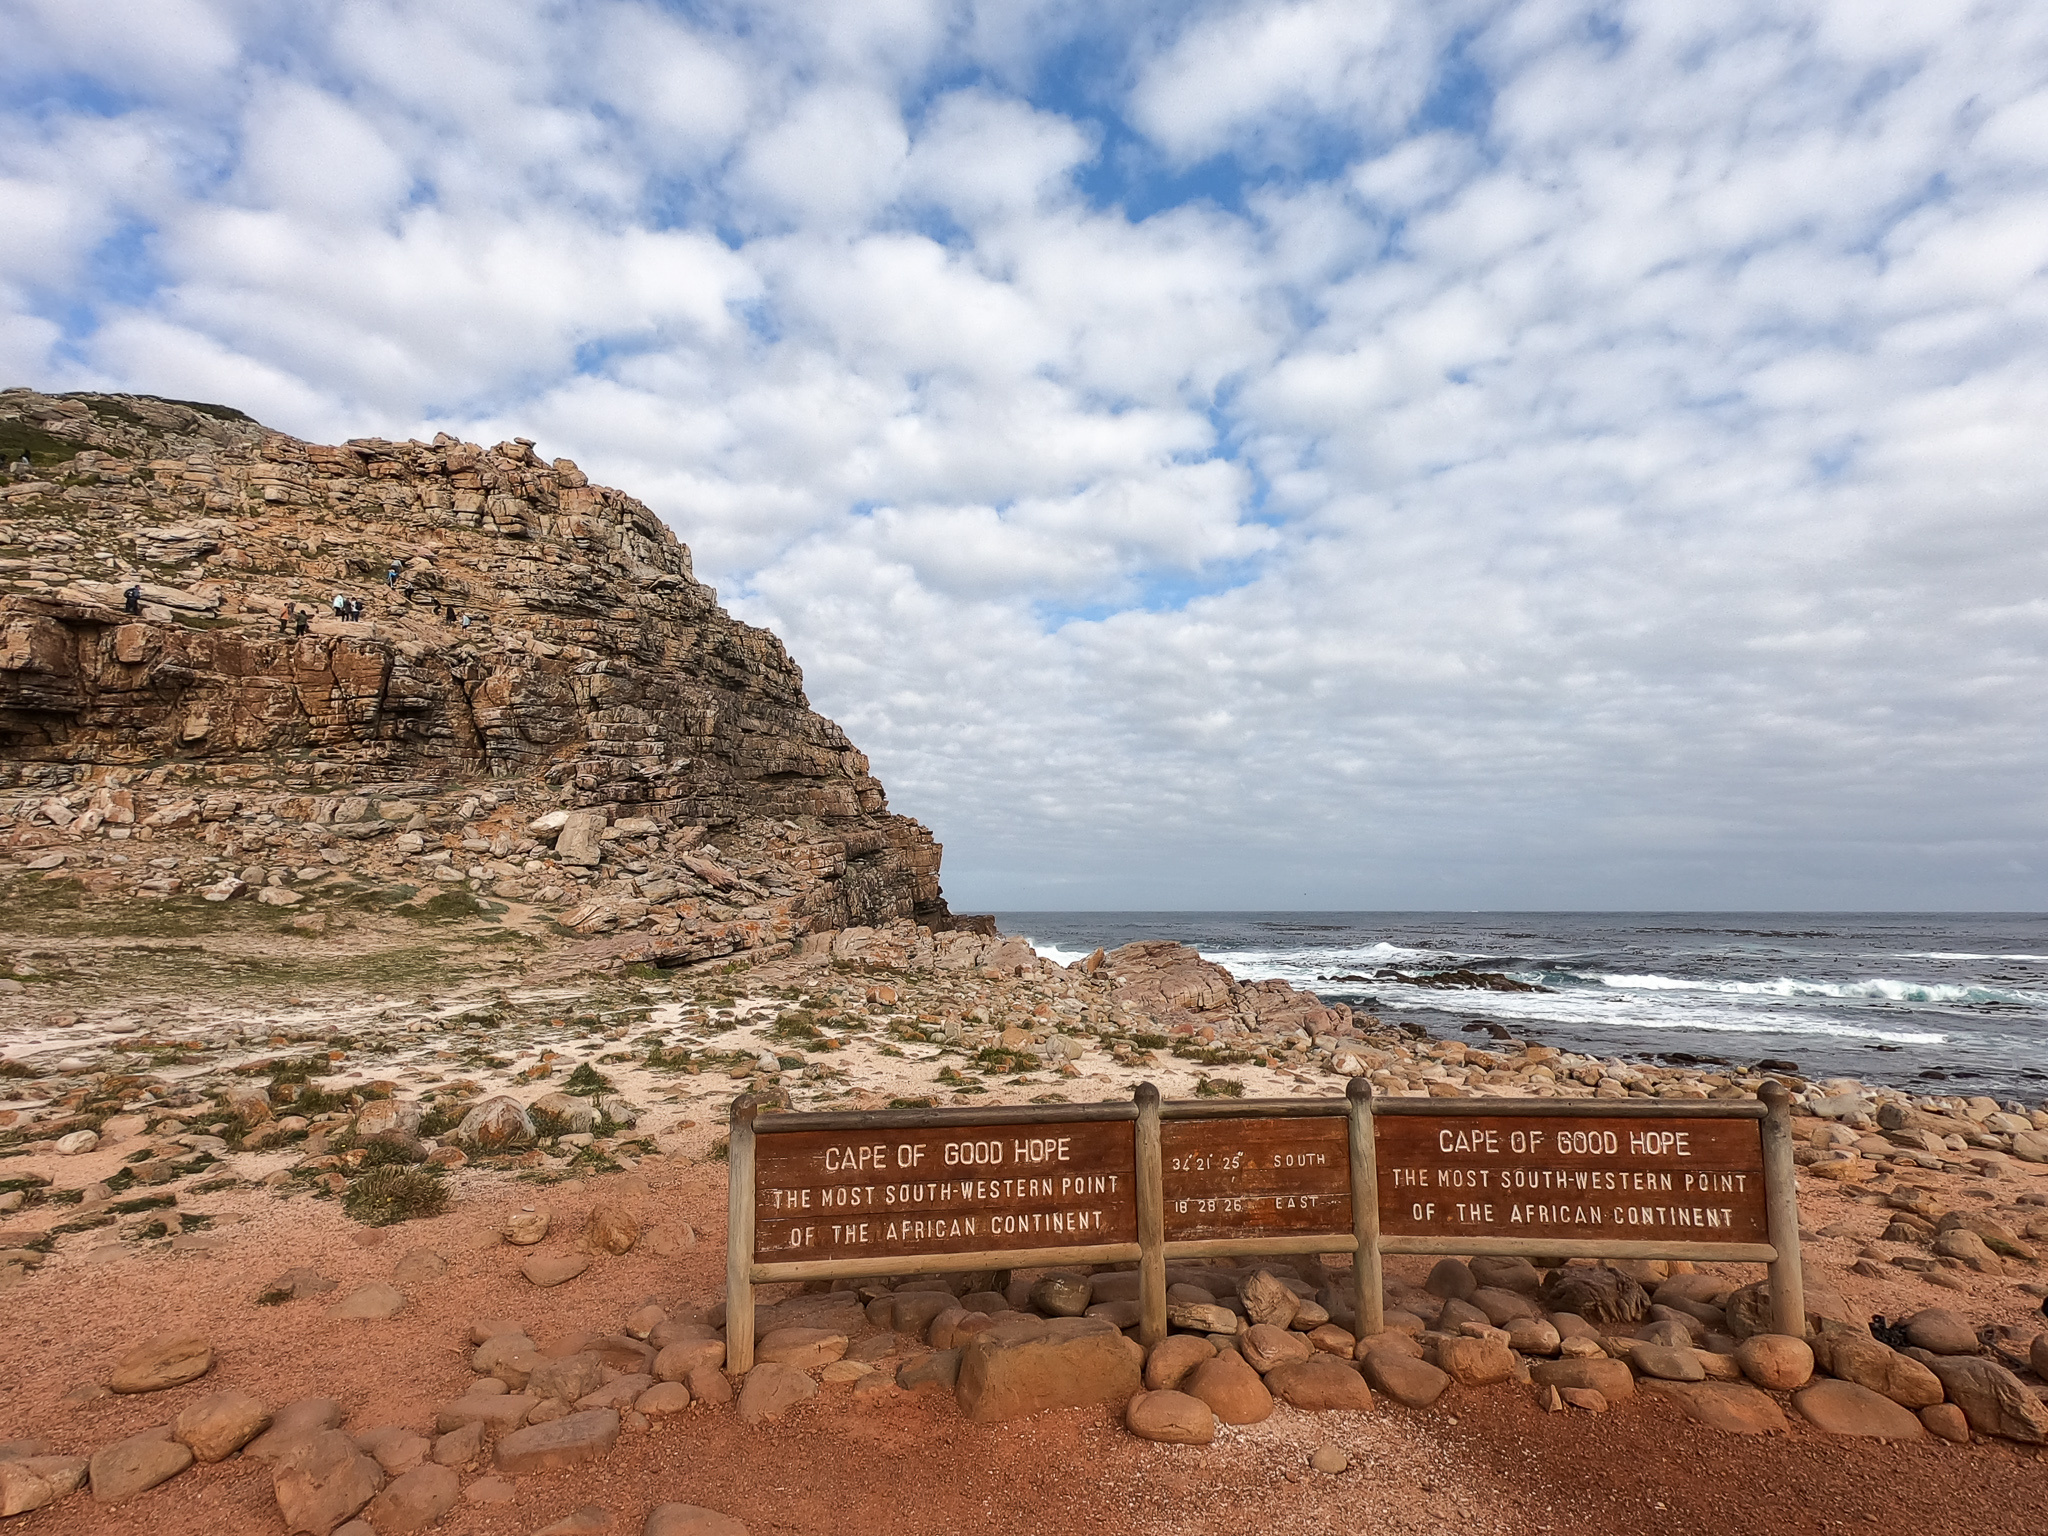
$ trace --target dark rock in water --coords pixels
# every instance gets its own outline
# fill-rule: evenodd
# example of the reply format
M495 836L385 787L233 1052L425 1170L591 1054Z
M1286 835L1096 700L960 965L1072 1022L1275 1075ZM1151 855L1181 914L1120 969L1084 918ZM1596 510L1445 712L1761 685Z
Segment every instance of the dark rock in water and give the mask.
M1537 984L1518 981L1500 973L1480 972L1462 968L1431 973L1407 974L1383 968L1374 979L1382 981L1397 982L1416 987L1446 990L1481 990L1512 993L1547 993L1553 990Z
M1595 1323L1635 1324L1648 1313L1651 1298L1635 1280L1609 1267L1574 1267L1557 1270L1548 1278L1538 1298L1545 1311L1573 1313Z

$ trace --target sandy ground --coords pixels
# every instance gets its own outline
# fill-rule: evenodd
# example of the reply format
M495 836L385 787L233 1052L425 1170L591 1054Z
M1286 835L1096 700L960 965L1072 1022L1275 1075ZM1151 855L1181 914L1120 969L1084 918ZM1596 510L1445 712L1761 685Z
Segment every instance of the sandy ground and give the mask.
M624 1435L616 1451L589 1467L518 1480L511 1504L456 1507L439 1529L478 1536L530 1532L584 1503L599 1503L632 1532L655 1503L677 1500L721 1507L762 1533L1014 1531L1319 1532L1485 1533L1676 1531L1782 1533L1890 1526L1930 1536L2038 1532L2048 1501L2048 1453L2002 1444L1893 1446L1833 1439L1796 1423L1791 1435L1763 1442L1705 1432L1644 1394L1600 1417L1541 1414L1526 1389L1452 1390L1430 1410L1308 1416L1283 1406L1265 1424L1223 1432L1208 1449L1154 1447L1120 1432L1107 1409L1062 1411L993 1427L965 1423L949 1394L931 1389L857 1404L846 1387L830 1387L782 1423L747 1428L730 1408L694 1408L675 1422ZM54 1266L5 1293L7 1366L0 1438L42 1438L79 1453L169 1420L187 1401L241 1387L276 1405L315 1394L340 1398L356 1432L389 1422L420 1429L470 1381L466 1327L477 1316L518 1318L544 1347L576 1332L609 1333L648 1298L682 1319L700 1315L722 1292L724 1167L685 1154L646 1161L637 1171L539 1187L504 1174L473 1174L449 1215L386 1229L359 1228L333 1202L265 1197L203 1253L124 1246L105 1259ZM77 1495L11 1524L32 1533L281 1532L267 1468L237 1459L192 1470L120 1507ZM655 1235L554 1290L530 1286L497 1233L518 1206L545 1203L556 1222L545 1248L573 1247L591 1205L603 1197L637 1202ZM1906 1277L1879 1283L1839 1272L1862 1244L1849 1235L1814 1239L1809 1269L1859 1306L1894 1314L1937 1303L2022 1331L2036 1302L2008 1280L1970 1275L1961 1294ZM65 1393L105 1376L132 1341L182 1325L206 1331L218 1362L202 1381L161 1393L64 1406ZM386 1322L335 1321L326 1305L424 1246L449 1261L443 1277L411 1287L406 1310ZM263 1280L299 1263L341 1283L332 1296L266 1308L252 1302ZM1879 1209L1832 1188L1807 1190L1807 1226L1882 1228ZM1307 1456L1323 1443L1347 1450L1353 1468L1336 1477L1309 1472Z

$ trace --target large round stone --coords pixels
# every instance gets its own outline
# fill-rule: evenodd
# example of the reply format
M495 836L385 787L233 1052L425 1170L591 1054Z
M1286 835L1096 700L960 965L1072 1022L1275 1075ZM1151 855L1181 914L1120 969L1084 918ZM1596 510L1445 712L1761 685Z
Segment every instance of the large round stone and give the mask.
M1790 1392L1805 1386L1813 1375L1814 1351L1804 1340L1778 1334L1756 1334L1738 1343L1735 1359L1744 1376L1758 1387L1771 1391Z
M1794 1395L1794 1407L1807 1420L1826 1432L1847 1436L1905 1440L1922 1439L1926 1432L1916 1413L1878 1394L1848 1381L1819 1380Z
M1261 1422L1273 1412L1273 1397L1257 1372L1235 1350L1226 1350L1199 1365L1185 1378L1181 1390L1205 1403L1218 1419L1227 1424L1239 1425Z
M1210 1443L1214 1438L1216 1423L1212 1410L1200 1399L1180 1391L1162 1390L1138 1393L1127 1405L1125 1423L1131 1433L1142 1439L1164 1443L1199 1445Z
M1143 1375L1145 1386L1152 1391L1177 1390L1196 1367L1217 1355L1217 1347L1206 1338L1198 1335L1183 1334L1168 1336L1153 1348L1148 1355Z

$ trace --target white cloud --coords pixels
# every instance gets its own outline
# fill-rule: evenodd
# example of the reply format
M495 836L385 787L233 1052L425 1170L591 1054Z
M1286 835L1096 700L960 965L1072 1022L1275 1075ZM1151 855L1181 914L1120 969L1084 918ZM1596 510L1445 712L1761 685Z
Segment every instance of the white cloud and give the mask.
M220 399L315 437L437 429L532 436L662 510L739 612L784 634L817 699L873 757L895 801L948 842L948 886L964 905L2040 905L2048 816L2037 786L2048 618L2041 524L2048 358L2048 13L2024 4L1620 7L1371 4L719 6L682 12L644 0L344 0L330 7L28 8L10 63L36 105L0 116L0 361L19 378Z

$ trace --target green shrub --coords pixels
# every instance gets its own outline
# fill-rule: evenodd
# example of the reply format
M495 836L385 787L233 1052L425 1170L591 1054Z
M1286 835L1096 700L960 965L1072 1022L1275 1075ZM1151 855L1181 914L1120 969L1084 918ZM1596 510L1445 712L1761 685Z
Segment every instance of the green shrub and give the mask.
M1242 1098L1244 1091L1244 1087L1241 1081L1221 1078L1205 1078L1198 1080L1195 1090L1197 1097L1215 1097Z
M450 1207L450 1193L441 1176L425 1169L377 1167L352 1181L343 1196L343 1208L349 1216L367 1225L380 1226L440 1215Z

